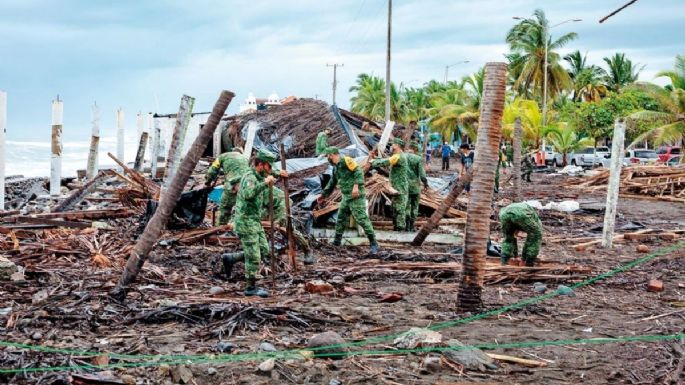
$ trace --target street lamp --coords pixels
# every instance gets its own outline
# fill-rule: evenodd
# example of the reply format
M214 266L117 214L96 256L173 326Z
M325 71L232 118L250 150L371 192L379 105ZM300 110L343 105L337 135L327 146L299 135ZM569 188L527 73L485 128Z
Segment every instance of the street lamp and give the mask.
M548 72L548 42L549 38L548 36L549 30L558 26L571 22L579 22L583 19L569 19L564 21L560 22L549 27L545 26L543 29L544 46L543 85L542 122L543 130L546 126L547 110L547 94ZM545 139L543 136L542 141L542 145L543 161L544 159L545 143ZM514 16L513 19L516 20L525 20L525 18Z
M445 66L445 78L444 82L447 83L448 79L448 69L451 67L461 64L465 64L471 62L468 60L464 60L450 65Z

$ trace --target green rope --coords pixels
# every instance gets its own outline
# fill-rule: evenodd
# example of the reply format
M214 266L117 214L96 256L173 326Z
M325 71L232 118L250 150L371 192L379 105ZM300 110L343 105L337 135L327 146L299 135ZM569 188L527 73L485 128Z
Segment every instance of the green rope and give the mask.
M42 352L82 356L97 356L106 355L112 358L123 359L154 359L189 360L202 359L210 356L206 355L154 355L122 354L53 348L40 345L21 344L9 341L0 341L0 347L11 347ZM516 303L464 318L449 321L428 327L429 330L439 330L454 326L466 324L477 320L504 313L511 310L519 309L531 304L535 304L560 295L559 290L520 301ZM685 242L681 242L675 245L658 250L644 257L636 259L615 269L569 286L573 289L577 289L626 271L655 258L681 249L685 246ZM282 353L289 352L298 357L302 352L309 351L314 352L324 350L362 346L390 340L401 336L407 332L402 332L366 339L361 341L323 346L309 349L293 349ZM250 354L243 354L251 359L266 358L272 358L273 353ZM235 357L240 355L229 355Z
M488 343L458 346L439 346L410 349L369 350L350 352L317 353L315 357L338 357L393 355L402 355L414 353L422 353L481 349L488 350L552 346L562 346L584 344L593 344L597 345L619 343L668 341L673 340L685 339L685 333L666 335L643 335L626 337L610 338L575 339L538 341L528 341L508 343ZM181 359L166 361L153 361L129 363L118 363L102 365L80 365L24 368L0 368L0 374L9 374L84 370L97 370L117 368L152 367L167 365L192 365L254 361L267 358L282 359L292 358L306 359L302 354L293 354L293 351L285 351L262 354L221 355L216 357L206 357L194 359Z

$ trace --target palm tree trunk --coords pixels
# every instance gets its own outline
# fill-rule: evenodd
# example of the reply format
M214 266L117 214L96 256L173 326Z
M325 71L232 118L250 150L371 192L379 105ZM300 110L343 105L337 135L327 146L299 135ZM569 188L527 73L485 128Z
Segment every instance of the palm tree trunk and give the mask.
M515 201L520 202L522 197L521 192L521 165L522 139L522 130L521 119L520 117L516 117L514 125L513 150L513 157L512 161L513 165L513 175L514 195Z
M465 233L462 277L457 300L458 308L463 311L474 311L482 308L482 298L483 276L486 258L487 243L490 232L490 222L491 208L494 191L495 172L498 161L499 145L501 137L501 121L504 107L507 67L505 63L490 63L485 64L484 94L481 107L474 163L473 167L474 179L471 185L471 196L468 207Z
M120 301L125 299L128 287L137 277L150 252L156 243L174 208L192 172L196 166L223 115L235 94L224 90L220 95L207 122L201 130L173 178L165 197L161 201L157 209L130 254L125 268L116 287L110 293L111 297Z
M412 246L420 246L432 231L438 226L439 222L444 216L445 214L453 204L456 199L461 193L466 185L472 180L472 172L470 169L464 177L460 179L445 198L439 207L434 212L425 224L420 228L412 242Z

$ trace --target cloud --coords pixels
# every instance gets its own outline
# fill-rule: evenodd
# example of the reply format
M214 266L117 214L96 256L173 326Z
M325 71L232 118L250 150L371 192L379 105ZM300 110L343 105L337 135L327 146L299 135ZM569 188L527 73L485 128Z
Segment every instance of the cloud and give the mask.
M0 36L12 36L0 41L3 58L0 62L0 87L9 92L9 138L16 140L48 140L50 133L50 102L58 92L65 101L65 138L81 140L89 134L90 107L95 99L102 108L102 124L105 135L113 133L115 108L124 107L128 127L134 129L136 111L176 112L182 93L197 97L196 111L209 111L221 89L230 89L238 94L229 110L234 113L249 91L263 97L274 91L280 94L331 99L332 70L325 63L345 63L338 71L338 103L346 107L350 96L348 89L362 72L385 76L386 0L361 0L276 2L268 0L244 2L217 0L188 1L102 2L31 0L5 0L0 18ZM544 8L550 21L580 17L584 22L562 25L550 31L555 35L571 31L577 31L580 37L561 52L578 49L587 53L591 63L603 64L602 57L624 51L633 61L647 65L640 78L651 81L658 70L672 68L674 55L683 52L681 18L685 11L685 1L638 2L600 26L596 21L623 4L624 0L590 1L497 0L461 1L424 0L393 3L393 80L415 87L431 79L443 80L445 66L468 58L470 63L449 68L452 80L474 72L486 62L503 60L505 35L515 22L511 16L529 16L535 8Z

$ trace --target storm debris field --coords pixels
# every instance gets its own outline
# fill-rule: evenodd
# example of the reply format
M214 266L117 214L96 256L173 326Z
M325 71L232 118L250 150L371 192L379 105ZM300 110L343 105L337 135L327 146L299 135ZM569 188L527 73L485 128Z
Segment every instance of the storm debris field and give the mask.
M65 191L59 199L46 197L47 180L8 180L12 209L0 215L0 384L373 384L574 383L677 384L685 381L685 278L685 207L683 203L683 167L627 167L622 174L614 248L605 250L600 245L608 175L573 177L542 172L532 174L533 183L523 185L523 199L548 202L576 201L580 207L574 211L538 210L544 228L540 263L534 267L501 264L498 256L489 256L484 267L483 309L476 314L457 311L456 298L462 271L462 250L469 196L461 194L422 246L411 246L415 234L392 231L389 204L394 192L383 170L367 173L365 185L372 220L382 251L371 256L354 228L347 229L345 247L330 246L338 196L332 196L322 208L312 200L327 180L328 166L315 157L311 122L324 122L333 129L332 141L361 157L380 140L380 128L355 115L304 98L270 110L227 118L223 125L225 146L242 145L250 120L264 126L258 135L262 147L291 142L287 152L294 226L308 237L317 260L313 266L302 265L302 252L298 250L298 270L293 270L286 254L284 228L277 228L275 273L269 260L262 263L260 273L271 294L270 298L244 297L242 275L236 272L228 282L222 272L220 254L239 250L240 242L229 226L214 226L215 203L210 202L196 225L189 223L187 212L175 212L123 303L108 296L120 278L128 257L153 213L150 202L160 199L160 181L126 167L102 171L91 182L64 180ZM440 158L429 164L430 188L422 197L417 227L423 226L455 182L454 172L440 170ZM502 243L497 211L514 200L509 168L502 170L504 181L495 197L490 238L494 245ZM200 191L211 156L200 160L184 191Z

